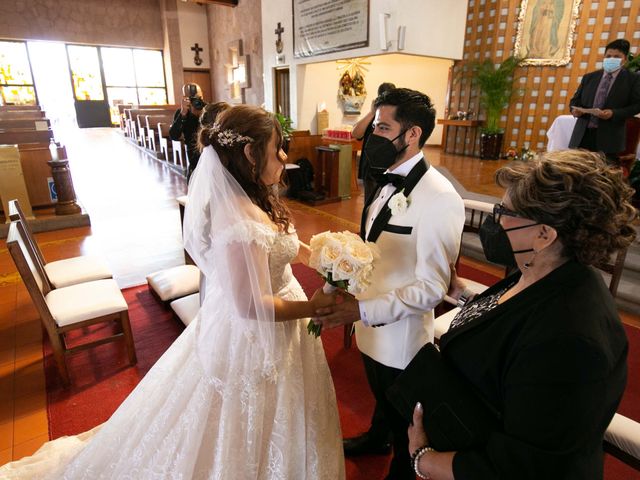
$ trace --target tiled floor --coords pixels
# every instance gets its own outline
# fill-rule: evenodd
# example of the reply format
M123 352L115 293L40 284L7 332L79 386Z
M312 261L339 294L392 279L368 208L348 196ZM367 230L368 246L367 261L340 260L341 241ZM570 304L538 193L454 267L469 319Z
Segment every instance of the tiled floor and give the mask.
M114 276L121 288L144 283L146 275L154 271L183 263L179 214L174 198L185 193L186 188L183 178L166 166L146 156L113 129L91 129L71 132L60 136L66 145L78 198L91 216L92 226L37 234L36 238L48 261L89 253L102 254L114 272ZM10 258L4 243L0 243L0 464L31 454L48 439L44 374L42 364L42 332L38 316ZM312 234L325 230L358 229L363 200L361 194L349 200L319 207L311 207L294 202L290 204L301 241L308 242ZM482 162L475 159L441 154L439 148L428 148L425 153L433 165L444 165L470 191L498 196L502 193L493 183L493 173L501 162ZM491 267L466 259L466 263L500 274ZM625 316L627 321L640 323L636 317Z

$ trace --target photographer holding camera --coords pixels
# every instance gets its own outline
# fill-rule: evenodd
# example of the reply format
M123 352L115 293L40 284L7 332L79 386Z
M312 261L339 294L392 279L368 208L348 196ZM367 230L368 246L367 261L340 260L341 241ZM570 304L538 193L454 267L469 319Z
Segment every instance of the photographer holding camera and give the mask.
M196 83L193 83L183 85L183 97L181 107L175 114L169 133L171 139L177 141L183 138L187 149L188 164L187 183L196 166L200 155L197 145L197 134L200 126L199 119L202 112L206 104L202 97L202 90Z

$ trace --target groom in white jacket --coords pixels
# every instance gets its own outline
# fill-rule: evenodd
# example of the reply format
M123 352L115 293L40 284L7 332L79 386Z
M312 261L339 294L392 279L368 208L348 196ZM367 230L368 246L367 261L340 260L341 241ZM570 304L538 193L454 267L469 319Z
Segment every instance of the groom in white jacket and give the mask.
M317 322L327 329L355 321L357 344L362 354L368 381L377 403L371 429L361 436L345 441L345 454L353 447L364 447L358 453L381 451L387 432L392 431L394 455L387 479L415 479L409 460L407 429L408 425L386 399L385 392L424 344L433 341L433 309L440 303L448 289L450 277L450 264L455 262L459 249L465 215L463 201L449 181L427 162L421 150L434 128L435 110L428 96L413 90L398 88L384 93L375 100L376 113L373 132L364 148L372 167L379 169L379 187L365 202L361 226L361 236L368 241L375 242L381 250L381 259L375 263L371 286L356 299L345 294L341 303L318 311Z

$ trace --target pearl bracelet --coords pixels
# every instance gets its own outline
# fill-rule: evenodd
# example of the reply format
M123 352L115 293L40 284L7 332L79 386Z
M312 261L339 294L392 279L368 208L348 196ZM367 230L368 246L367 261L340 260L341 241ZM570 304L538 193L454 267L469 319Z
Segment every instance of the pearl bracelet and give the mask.
M434 449L428 446L425 446L420 448L415 451L411 458L413 468L417 476L422 479L427 480L431 480L430 474L424 474L420 471L419 466L419 461L422 456L426 453L435 451Z

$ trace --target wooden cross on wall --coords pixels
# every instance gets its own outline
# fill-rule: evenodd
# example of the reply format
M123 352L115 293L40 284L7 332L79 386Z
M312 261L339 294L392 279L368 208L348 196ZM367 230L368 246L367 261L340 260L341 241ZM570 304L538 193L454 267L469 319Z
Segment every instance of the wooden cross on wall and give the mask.
M278 54L282 53L283 49L283 44L282 40L281 35L284 31L284 29L281 25L281 22L278 22L276 30L273 32L277 35L276 46L276 50Z
M195 52L194 61L195 65L199 66L200 65L201 65L203 61L201 57L199 55L200 52L203 52L203 48L200 47L198 43L194 43L196 44L190 49Z

